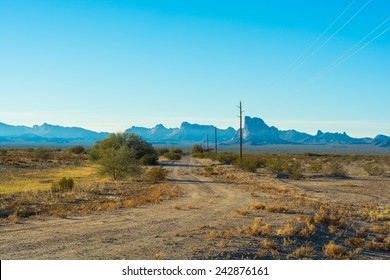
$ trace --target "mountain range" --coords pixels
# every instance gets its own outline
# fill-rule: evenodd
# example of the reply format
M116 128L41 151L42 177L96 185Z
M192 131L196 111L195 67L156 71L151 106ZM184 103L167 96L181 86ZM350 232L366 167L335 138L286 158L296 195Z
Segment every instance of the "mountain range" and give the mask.
M314 145L340 144L347 145L360 144L373 145L381 147L390 147L390 137L385 135L379 135L374 138L354 138L349 136L345 133L335 133L318 131L316 135L312 135L294 130L280 130L273 126L269 126L260 118L246 116L244 120L243 135L243 142L248 145L292 144L299 145L309 144ZM25 126L16 126L5 124L0 122L0 146L41 146L45 145L60 146L68 146L78 144L90 146L96 142L103 139L110 134L106 132L97 132L77 127L66 127L44 123L44 124L31 127ZM231 127L224 129L220 129L210 125L191 124L187 122L183 122L179 128L167 128L161 124L152 128L138 127L133 126L125 131L139 135L151 143L156 144L204 143L208 140L210 143L214 143L216 134L218 143L222 145L234 145L239 143L239 131Z

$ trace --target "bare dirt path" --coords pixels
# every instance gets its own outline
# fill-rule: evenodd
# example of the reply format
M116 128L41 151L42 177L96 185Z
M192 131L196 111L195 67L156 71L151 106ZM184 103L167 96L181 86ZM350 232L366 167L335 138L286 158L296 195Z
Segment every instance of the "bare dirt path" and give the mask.
M250 194L230 184L212 181L208 178L199 176L197 170L202 167L196 160L190 157L184 157L181 161L171 164L166 164L166 168L170 170L170 181L180 186L184 196L174 201L166 201L157 205L150 205L129 209L121 209L97 213L90 215L70 217L66 219L30 220L21 224L0 226L0 259L153 259L157 258L170 259L191 259L199 257L199 252L208 252L213 255L213 250L204 234L211 229L209 228L241 223L241 217L233 214L234 210L246 207L254 201Z

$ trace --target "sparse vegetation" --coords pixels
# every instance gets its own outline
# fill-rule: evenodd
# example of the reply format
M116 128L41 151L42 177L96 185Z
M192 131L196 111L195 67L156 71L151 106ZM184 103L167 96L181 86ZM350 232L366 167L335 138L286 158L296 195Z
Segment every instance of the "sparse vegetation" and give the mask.
M385 190L390 178L383 174L367 176L368 172L364 167L366 163L388 170L388 157L356 156L310 155L275 155L267 154L243 156L252 164L257 161L262 164L253 170L244 168L234 160L227 165L220 165L215 162L221 155L237 159L237 154L202 151L200 158L212 158L200 160L203 165L196 168L181 169L173 175L190 174L189 169L196 170L200 174L210 176L205 181L228 182L227 188L236 188L240 198L248 196L247 205L236 203L220 217L221 221L200 230L212 250L206 255L211 258L316 259L388 259L390 247L390 211L387 193L375 190ZM10 149L0 156L0 190L0 218L4 225L20 222L31 217L41 217L47 215L63 218L72 215L134 207L144 204L154 204L167 199L173 199L181 195L180 189L164 182L169 167L141 167L141 159L136 159L138 167L147 170L143 176L125 180L126 176L113 182L108 177L96 177L99 166L88 161L87 154L47 148L49 156L46 160L36 158L36 149ZM227 198L210 185L210 192L199 201L185 200L166 205L167 210L174 215L196 214L217 209ZM330 176L329 168L335 161L350 177ZM271 167L274 163L281 168L280 176L271 176L277 168ZM292 181L294 172L302 174L304 180ZM170 258L169 252L164 252L164 258ZM235 250L238 243L244 250ZM70 180L74 181L72 187L68 187ZM88 154L93 158L95 150ZM174 152L168 149L162 153ZM373 201L366 201L371 196ZM381 199L376 199L379 193ZM196 257L202 257L201 252Z
M171 150L163 154L164 157L170 160L180 160L182 158L183 152L181 149L171 149Z
M161 167L152 167L145 175L147 181L152 183L156 183L160 182L165 181L168 174L168 171L165 169Z
M72 147L68 150L72 153L77 154L85 154L86 152L86 151L85 147L84 147L80 145L77 145Z
M73 190L74 186L74 182L73 178L69 178L63 177L61 180L56 183L53 183L52 187L51 185L51 190L53 193L62 192L69 192Z
M331 162L327 167L326 172L327 170L327 175L332 177L345 178L347 175L347 173L345 169L341 163L337 161L333 161L335 162Z

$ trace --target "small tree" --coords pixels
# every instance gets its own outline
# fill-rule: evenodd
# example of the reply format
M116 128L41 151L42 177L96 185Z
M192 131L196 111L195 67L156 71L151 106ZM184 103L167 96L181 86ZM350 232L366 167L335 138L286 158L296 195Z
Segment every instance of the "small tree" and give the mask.
M134 134L122 133L115 133L110 135L105 139L96 143L89 153L91 160L98 162L101 166L100 174L109 175L114 180L122 179L128 176L133 176L138 175L142 172L141 163L148 164L157 162L158 157L158 153L152 146L152 145L140 137Z

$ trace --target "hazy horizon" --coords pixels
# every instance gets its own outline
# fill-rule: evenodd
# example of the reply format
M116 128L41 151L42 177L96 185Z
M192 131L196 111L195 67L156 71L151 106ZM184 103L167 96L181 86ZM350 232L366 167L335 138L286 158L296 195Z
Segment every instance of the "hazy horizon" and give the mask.
M77 126L96 131L118 132L133 126L152 127L160 123L167 127L178 127L182 121L214 125L221 128L238 127L238 103L242 99L245 115L262 118L268 125L284 130L293 129L314 135L318 130L345 133L353 137L374 137L379 134L390 135L390 85L388 81L390 60L390 2L373 0L331 1L222 1L156 1L146 0L124 1L120 0L106 1L15 0L11 1L0 0L0 90L2 97L0 108L0 121L12 125L32 125L46 123L65 126Z

